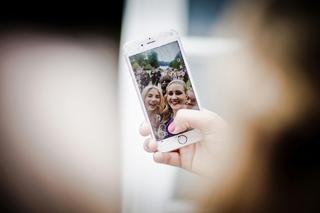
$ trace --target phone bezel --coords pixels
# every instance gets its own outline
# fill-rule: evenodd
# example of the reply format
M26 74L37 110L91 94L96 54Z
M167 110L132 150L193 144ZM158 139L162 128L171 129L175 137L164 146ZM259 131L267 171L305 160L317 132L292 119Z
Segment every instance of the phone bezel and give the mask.
M134 86L137 92L139 97L139 101L143 111L145 117L148 122L149 129L152 129L151 122L144 105L144 102L140 93L139 86L136 80L135 75L130 62L130 57L137 54L165 45L169 43L177 41L180 48L181 52L188 74L197 102L200 111L202 109L194 83L190 68L186 59L185 53L179 36L177 32L173 30L169 30L171 31L162 32L158 34L149 36L145 39L129 42L126 43L123 48L124 52L125 60L128 66ZM185 146L198 142L203 138L201 134L198 130L192 129L183 133L161 140L157 140L152 130L151 132L152 138L158 142L158 150L162 152L168 152L179 148ZM188 139L186 143L181 144L178 139L180 139L181 135L185 135Z

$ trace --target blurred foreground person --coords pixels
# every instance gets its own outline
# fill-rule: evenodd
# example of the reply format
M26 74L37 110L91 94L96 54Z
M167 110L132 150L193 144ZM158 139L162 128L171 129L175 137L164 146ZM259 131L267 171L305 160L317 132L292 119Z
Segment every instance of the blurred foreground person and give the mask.
M117 44L112 40L105 37L98 39L94 37L71 39L67 36L35 31L23 31L0 33L0 146L1 158L0 167L1 173L0 178L1 212L120 212L120 150L117 140L117 119L115 82L116 78Z
M204 139L199 143L190 145L168 153L157 152L157 144L149 138L145 145L146 152L154 152L154 158L155 162L177 166L207 177L208 181L214 183L202 197L200 212L320 212L319 196L320 190L320 140L319 71L319 43L320 37L318 28L319 16L319 11L316 6L309 2L301 2L267 0L257 2L247 1L237 6L238 10L233 11L238 18L238 23L242 28L242 35L248 43L244 54L238 55L234 62L228 65L239 70L239 74L231 79L234 97L232 117L228 125L223 119L216 114L206 110L198 111L184 109L179 111L169 128L172 133L178 133L190 127L198 129L203 133ZM140 132L144 135L149 135L149 130L142 125Z

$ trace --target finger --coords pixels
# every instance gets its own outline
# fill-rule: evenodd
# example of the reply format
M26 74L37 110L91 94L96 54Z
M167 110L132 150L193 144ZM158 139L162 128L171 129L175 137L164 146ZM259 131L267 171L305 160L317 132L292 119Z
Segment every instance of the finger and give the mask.
M192 163L194 158L195 148L195 144L190 144L190 145L183 147L180 148L179 151L181 158L181 167L188 170L192 170Z
M172 129L172 133L176 134L178 133L192 128L197 129L204 133L206 133L210 132L216 128L213 128L217 125L223 125L221 124L226 122L220 117L216 114L210 111L203 109L205 110L198 111L200 110L180 109L177 113L177 114L173 122L173 128L172 126L168 129Z
M155 162L163 164L172 165L172 166L181 167L181 165L180 154L177 152L169 152L165 153L161 152L155 152L153 156Z
M149 139L146 139L143 145L143 146L145 150L145 151L150 152L156 152L157 150L157 143L151 138L147 138Z
M139 133L143 136L147 136L151 134L151 131L149 126L147 122L145 121L143 122L142 122L139 129Z

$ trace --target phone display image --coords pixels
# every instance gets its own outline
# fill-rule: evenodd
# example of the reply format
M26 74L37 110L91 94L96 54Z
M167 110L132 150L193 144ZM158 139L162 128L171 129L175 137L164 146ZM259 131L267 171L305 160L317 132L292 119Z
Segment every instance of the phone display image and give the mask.
M178 41L173 41L173 42L138 53L129 57L129 59L142 99L146 111L151 124L154 136L158 140L162 140L173 136L168 130L169 125L170 125L179 109L199 109L195 94L192 85Z

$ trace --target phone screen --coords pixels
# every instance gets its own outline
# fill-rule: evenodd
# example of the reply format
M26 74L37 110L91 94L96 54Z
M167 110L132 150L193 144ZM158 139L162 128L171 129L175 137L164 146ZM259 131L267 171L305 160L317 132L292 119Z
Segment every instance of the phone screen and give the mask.
M176 41L146 51L129 57L130 62L143 102L146 111L154 134L157 140L162 140L174 136L169 132L168 127L172 122L178 110L183 109L199 109L195 94L189 76L178 42Z

